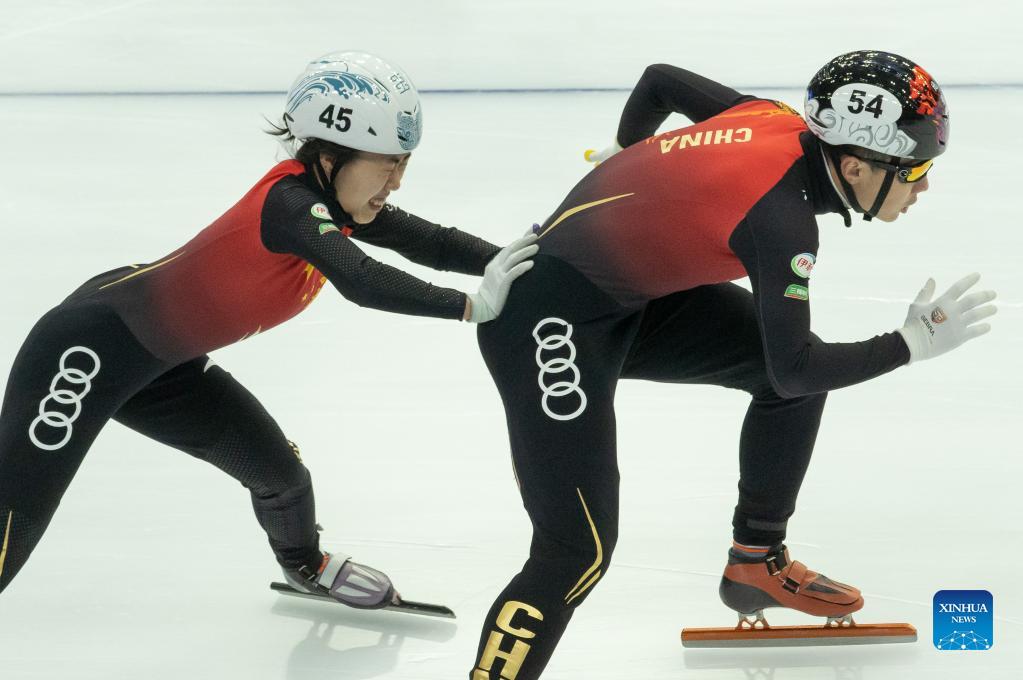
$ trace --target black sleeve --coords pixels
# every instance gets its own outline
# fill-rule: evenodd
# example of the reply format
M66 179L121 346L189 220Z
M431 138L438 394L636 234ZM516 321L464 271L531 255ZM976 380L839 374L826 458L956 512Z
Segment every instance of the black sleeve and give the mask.
M686 70L665 64L656 64L648 67L633 90L625 106L616 139L623 148L656 134L657 129L671 113L680 113L695 123L701 122L745 101L757 99L749 95L743 95L732 89Z
M339 226L314 216L312 210L318 203L321 210L325 210L320 198L294 177L286 177L275 184L268 193L261 215L261 234L264 246L272 252L295 255L313 264L337 289L344 297L362 306L411 315L456 319L463 318L466 298L464 293L448 288L437 287L400 270L375 260L367 255L339 230Z
M353 238L378 246L394 250L413 262L438 270L477 275L482 275L486 265L499 250L498 246L452 227L446 227L430 222L391 205L387 204L372 223L364 225L354 225Z
M909 349L898 332L892 332L855 343L826 343L810 332L809 271L816 259L818 244L817 224L809 202L804 198L801 186L794 182L795 171L791 171L753 207L731 237L729 245L742 261L750 278L769 378L778 394L785 398L829 391L861 382L891 371L909 362Z

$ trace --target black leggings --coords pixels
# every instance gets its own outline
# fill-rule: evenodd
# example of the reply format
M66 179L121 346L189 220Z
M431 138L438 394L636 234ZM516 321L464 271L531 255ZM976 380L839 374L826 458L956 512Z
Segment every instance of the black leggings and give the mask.
M174 367L164 364L139 344L117 314L102 304L85 302L63 304L45 315L32 330L13 364L0 415L0 591L4 590L20 570L39 541L90 446L108 420L113 419L149 437L207 461L228 473L250 491L254 508L280 564L288 567L319 566L320 558L310 475L292 445L257 400L225 371L204 356Z
M614 395L619 377L669 382L712 384L744 390L753 395L741 433L739 499L733 519L733 538L747 544L766 545L782 540L811 456L826 395L820 394L786 400L778 396L769 382L751 294L734 284L707 285L652 301L640 310L623 309L586 278L560 260L538 255L533 270L518 280L499 319L479 327L479 344L505 406L516 478L534 530L528 561L496 600L486 619L472 680L533 680L539 677L574 612L608 568L617 539L619 484L616 449Z

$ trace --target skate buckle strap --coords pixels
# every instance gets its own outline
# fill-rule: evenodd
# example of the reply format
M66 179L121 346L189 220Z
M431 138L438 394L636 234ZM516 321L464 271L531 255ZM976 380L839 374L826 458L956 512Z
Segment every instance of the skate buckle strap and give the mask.
M310 583L315 584L315 583L319 574L306 565L303 565L296 570L297 574L301 576L305 581Z
M765 562L768 572L771 576L778 576L785 568L788 564L786 557L786 552L782 551L771 555L766 558Z
M303 565L295 570L295 573L303 579L310 587L314 588L318 587L318 580L321 572L326 566L330 559L330 555L326 553L322 553L322 559L318 569L313 569L307 565ZM286 572L287 579L287 569Z
M345 563L349 561L350 557L339 554L333 554L321 572L318 579L318 583L329 590L332 588L337 577Z
M798 561L794 561L784 579L783 584L784 589L794 594L798 592L809 570L805 565Z

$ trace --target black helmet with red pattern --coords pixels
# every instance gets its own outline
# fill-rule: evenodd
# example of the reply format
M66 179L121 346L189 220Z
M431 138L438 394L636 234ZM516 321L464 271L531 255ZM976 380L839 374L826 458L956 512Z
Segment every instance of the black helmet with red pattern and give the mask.
M831 60L811 79L806 91L805 114L809 129L825 143L834 146L850 145L867 149L899 159L916 160L932 159L946 151L949 134L949 119L948 110L941 88L921 66L901 56L883 51L865 50L844 54Z

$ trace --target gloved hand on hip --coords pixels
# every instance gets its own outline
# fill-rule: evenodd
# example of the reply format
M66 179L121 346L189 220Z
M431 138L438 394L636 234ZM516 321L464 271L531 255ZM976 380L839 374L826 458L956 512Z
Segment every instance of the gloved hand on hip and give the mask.
M532 232L518 239L498 252L486 266L482 285L477 293L468 295L470 306L468 321L476 323L484 323L497 317L502 311L513 281L531 268L534 264L530 259L540 249L536 243L538 236Z

